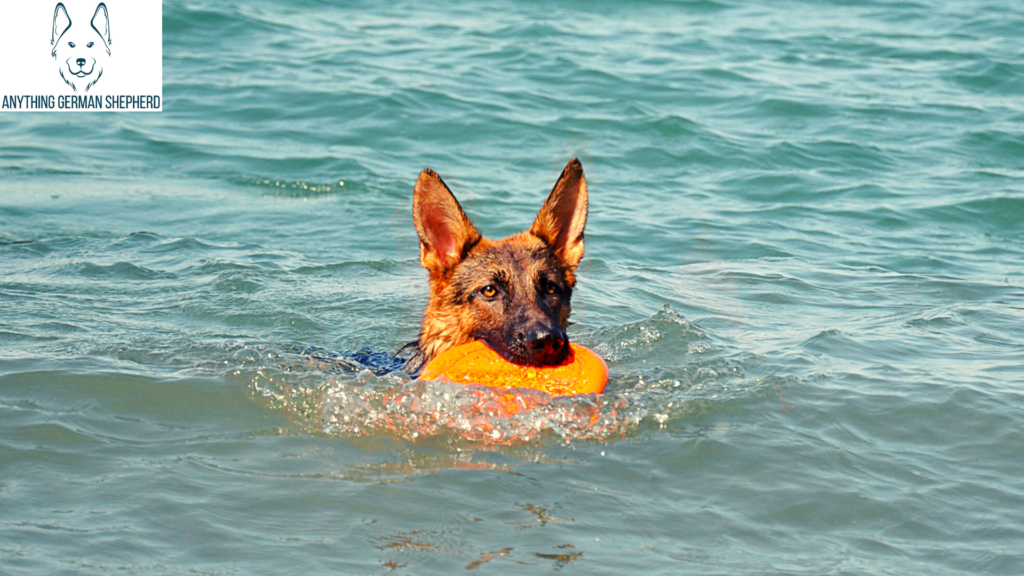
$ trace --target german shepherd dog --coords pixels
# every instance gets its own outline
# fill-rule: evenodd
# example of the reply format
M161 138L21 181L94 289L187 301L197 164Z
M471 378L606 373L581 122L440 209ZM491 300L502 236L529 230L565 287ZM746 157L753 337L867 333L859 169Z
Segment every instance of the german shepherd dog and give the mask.
M80 90L87 92L103 76L104 64L110 55L111 36L108 10L104 2L99 2L92 17L88 22L83 21L84 15L75 14L76 20L72 21L63 2L57 2L53 16L51 42L53 46L51 54L57 62L60 76L76 93Z
M584 253L583 232L587 217L588 199L582 164L575 157L566 166L529 230L498 240L483 238L473 225L450 190L436 173L427 168L419 176L414 189L413 218L420 241L420 263L429 273L430 294L418 340L410 344L416 350L405 369L413 375L437 355L452 347L474 340L482 341L508 361L519 365L538 366L558 365L566 360L569 350L566 332L577 266Z

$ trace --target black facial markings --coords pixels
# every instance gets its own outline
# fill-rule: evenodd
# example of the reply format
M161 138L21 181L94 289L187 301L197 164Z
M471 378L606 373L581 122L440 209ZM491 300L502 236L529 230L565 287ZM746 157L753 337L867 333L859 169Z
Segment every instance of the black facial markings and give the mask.
M499 269L493 276L493 285L506 295L511 295L511 287L510 276L507 271L503 269Z

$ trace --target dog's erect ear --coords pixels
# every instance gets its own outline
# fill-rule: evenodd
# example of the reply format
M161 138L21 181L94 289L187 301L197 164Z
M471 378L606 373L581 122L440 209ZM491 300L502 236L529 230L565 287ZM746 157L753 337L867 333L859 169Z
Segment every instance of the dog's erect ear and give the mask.
M419 176L415 186L413 209L413 219L420 241L420 258L422 266L432 273L442 273L448 270L462 259L471 248L481 240L481 236L465 214L455 197L437 174L427 168Z
M109 15L105 3L100 2L97 7L91 22L93 28L102 38L107 47L107 51L109 55L109 46L112 41L110 31Z
M572 272L576 268L584 253L584 227L586 223L588 206L587 188L581 163L577 158L573 158L566 166L536 218L529 232L543 240Z
M71 27L71 20L63 3L57 3L54 13L52 31L51 42L54 46L53 55L55 55L57 42L67 29Z

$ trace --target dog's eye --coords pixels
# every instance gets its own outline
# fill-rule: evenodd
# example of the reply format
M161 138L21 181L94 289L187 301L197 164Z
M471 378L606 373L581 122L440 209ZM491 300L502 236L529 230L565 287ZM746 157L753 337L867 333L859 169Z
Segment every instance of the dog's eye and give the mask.
M87 48L89 48L93 47L94 43L93 42L89 42L87 45Z
M496 296L497 292L496 288L492 285L488 285L481 289L481 294L488 298L492 298Z
M553 295L557 293L558 291L558 287L554 284L548 284L545 290L548 295Z
M75 48L76 46L73 42L69 42L69 46L72 48Z

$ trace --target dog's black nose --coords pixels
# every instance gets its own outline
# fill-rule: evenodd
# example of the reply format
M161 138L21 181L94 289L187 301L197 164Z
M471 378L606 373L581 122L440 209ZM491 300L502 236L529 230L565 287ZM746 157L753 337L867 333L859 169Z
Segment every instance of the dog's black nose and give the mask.
M87 61L83 58L78 58L76 61L77 65L80 66L84 66L84 65L86 62Z
M557 364L564 358L566 347L566 341L563 333L544 328L538 328L530 332L528 340L528 345L538 364L543 365Z

